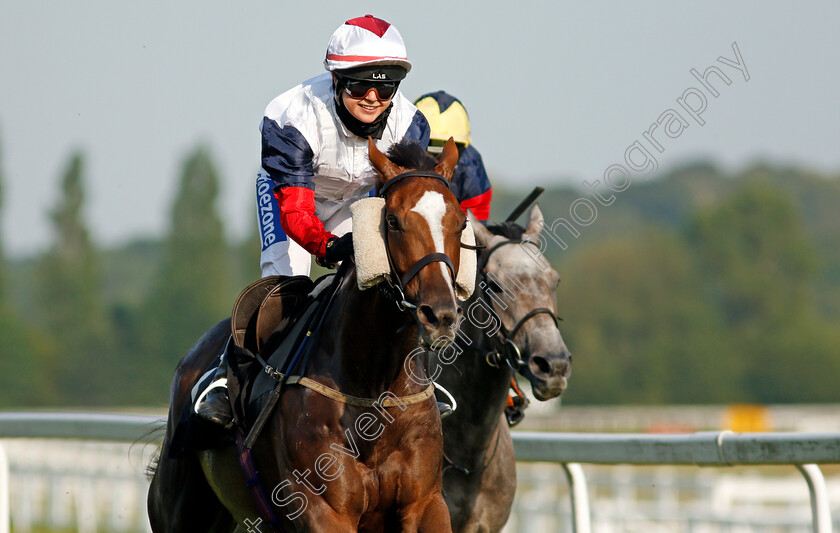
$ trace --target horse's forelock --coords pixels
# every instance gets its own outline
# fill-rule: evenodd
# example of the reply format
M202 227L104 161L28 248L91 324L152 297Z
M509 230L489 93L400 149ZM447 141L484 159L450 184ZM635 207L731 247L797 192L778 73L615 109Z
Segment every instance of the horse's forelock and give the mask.
M425 149L417 142L401 142L391 146L386 153L387 157L396 165L406 168L425 171L430 171L434 169L438 162L436 158L427 153Z

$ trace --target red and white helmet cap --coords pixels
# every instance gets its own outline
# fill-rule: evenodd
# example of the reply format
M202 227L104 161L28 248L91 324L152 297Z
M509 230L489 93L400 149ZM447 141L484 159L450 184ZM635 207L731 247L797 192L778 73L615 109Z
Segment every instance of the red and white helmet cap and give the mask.
M402 67L407 73L411 68L411 64L408 60L404 42L398 30L394 26L383 20L369 15L349 20L335 30L330 39L324 62L325 68L329 71L337 71L367 66L384 65L396 65Z

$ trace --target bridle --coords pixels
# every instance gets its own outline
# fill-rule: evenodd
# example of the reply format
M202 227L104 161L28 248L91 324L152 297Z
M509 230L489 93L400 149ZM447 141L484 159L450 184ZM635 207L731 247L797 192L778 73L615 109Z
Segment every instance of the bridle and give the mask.
M497 333L501 338L501 342L492 350L485 353L485 360L491 367L500 368L503 360L513 371L518 371L527 364L522 358L520 349L513 339L527 321L540 314L547 314L552 317L558 330L560 318L549 308L537 308L532 310L520 319L510 331L506 329L486 293L480 292L479 298L483 299L487 308L493 315L499 325L499 329ZM489 458L485 459L480 466L473 468L467 468L455 462L444 452L443 456L445 464L443 473L450 469L454 470L465 476L470 476L481 473L489 467L497 453L501 431L497 422L495 444ZM526 242L535 245L532 241L523 240L507 239L491 247L482 255L477 265L477 274L482 281L486 278L484 270L492 254L502 246ZM459 337L455 337L458 343Z
M503 362L516 372L528 363L522 359L520 347L515 343L514 338L527 321L541 314L548 314L554 322L556 329L560 329L559 323L562 319L551 309L543 307L534 309L525 315L509 330L503 325L502 321L486 293L482 292L480 296L486 304L487 308L493 315L499 325L499 329L497 333L501 340L496 348L485 353L485 360L490 367L500 368ZM526 243L536 246L532 241L526 240L508 239L494 245L484 253L477 265L477 273L481 278L485 278L484 270L493 252L505 245Z
M402 276L398 277L391 255L388 240L388 233L386 230L385 235L387 256L392 274L385 282L378 285L380 291L395 302L400 311L405 311L409 309L416 309L417 305L407 300L405 296L405 286L426 266L435 262L442 262L448 267L454 290L456 277L455 269L451 258L444 253L434 252L426 255L413 264ZM414 170L402 173L385 182L378 190L378 197L386 198L386 193L397 185L404 184L408 178L417 177L437 179L450 190L450 182L443 176L435 172ZM461 242L461 247L476 250L477 248Z

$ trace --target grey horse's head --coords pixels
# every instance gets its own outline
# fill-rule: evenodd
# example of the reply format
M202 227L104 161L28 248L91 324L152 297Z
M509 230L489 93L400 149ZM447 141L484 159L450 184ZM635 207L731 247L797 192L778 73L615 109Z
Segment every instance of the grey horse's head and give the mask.
M565 390L571 371L571 355L565 344L554 318L556 314L556 289L559 282L559 275L547 262L537 246L524 242L520 244L511 244L492 249L498 244L507 240L530 240L536 243L543 226L543 216L538 206L534 204L529 213L529 222L526 228L511 225L488 228L472 220L477 243L486 247L485 252L493 250L483 269L487 285L483 288L493 302L493 306L505 329L510 333L533 309L542 308L550 310L553 314L543 313L536 314L522 323L511 340L519 348L524 364L518 370L530 381L534 396L540 400L547 400L558 396Z

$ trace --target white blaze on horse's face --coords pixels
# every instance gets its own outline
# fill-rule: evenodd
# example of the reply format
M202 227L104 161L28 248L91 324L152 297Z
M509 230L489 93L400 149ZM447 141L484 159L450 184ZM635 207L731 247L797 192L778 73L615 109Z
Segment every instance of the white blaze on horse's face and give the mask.
M435 252L440 253L445 253L443 228L443 218L447 210L445 199L441 193L433 191L426 191L420 199L411 210L420 215L425 219L429 227L435 248ZM442 261L436 263L441 270L445 279L449 280L449 287L452 294L452 298L455 299L454 286L454 282L447 266Z

